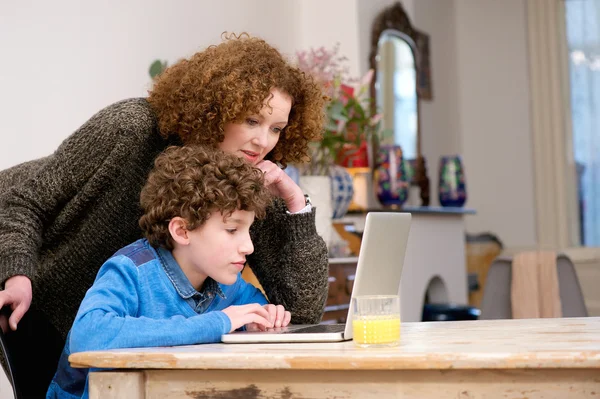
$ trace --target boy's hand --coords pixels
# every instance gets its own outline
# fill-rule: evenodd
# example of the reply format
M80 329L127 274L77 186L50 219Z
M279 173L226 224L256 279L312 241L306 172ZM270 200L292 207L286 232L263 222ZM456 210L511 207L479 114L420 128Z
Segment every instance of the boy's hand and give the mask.
M264 330L267 328L272 328L273 324L269 320L269 312L259 304L255 303L256 304L251 304L236 306L231 306L223 310L223 311L229 318L231 322L231 328L230 333L245 325L251 324L255 325L260 329Z
M269 317L269 321L272 322L274 328L285 327L290 323L291 319L291 314L288 310L287 312L282 305L266 304L268 305L264 305L264 309L268 311ZM261 326L254 323L246 325L246 329L249 331L255 331L264 330Z

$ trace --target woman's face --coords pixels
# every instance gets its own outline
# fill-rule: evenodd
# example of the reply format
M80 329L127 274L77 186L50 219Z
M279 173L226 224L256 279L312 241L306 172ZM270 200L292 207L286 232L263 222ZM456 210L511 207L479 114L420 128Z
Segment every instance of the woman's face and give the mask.
M290 96L277 89L273 89L269 98L265 99L263 106L259 113L254 115L248 115L243 123L230 123L225 125L224 140L219 144L219 148L226 152L236 154L245 158L254 165L261 161L276 145L279 139L281 132L287 124L292 104L292 100Z

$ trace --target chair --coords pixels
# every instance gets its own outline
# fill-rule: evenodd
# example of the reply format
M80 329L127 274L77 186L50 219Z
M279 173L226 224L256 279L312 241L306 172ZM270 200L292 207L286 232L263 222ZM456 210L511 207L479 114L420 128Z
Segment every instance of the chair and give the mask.
M488 271L490 266L494 259L500 255L503 249L503 244L497 236L491 233L481 233L479 234L466 234L466 245L465 249L467 264L467 269L469 276L469 305L476 307L480 307L487 280Z
M17 331L4 334L0 333L0 363L7 372L7 376L11 383L15 399L34 398L43 398L54 375L64 346L64 341L61 336L42 313L33 305L19 323ZM1 311L8 317L9 310L6 306Z
M14 399L21 399L22 397L17 387L15 382L14 371L14 362L11 354L9 350L9 346L4 333L0 327L0 365L4 370L12 387Z
M512 257L499 257L492 264L489 269L487 276L487 281L481 304L481 319L512 319L511 298ZM559 292L563 317L586 317L588 315L579 281L572 261L564 254L557 255L557 270L559 285Z

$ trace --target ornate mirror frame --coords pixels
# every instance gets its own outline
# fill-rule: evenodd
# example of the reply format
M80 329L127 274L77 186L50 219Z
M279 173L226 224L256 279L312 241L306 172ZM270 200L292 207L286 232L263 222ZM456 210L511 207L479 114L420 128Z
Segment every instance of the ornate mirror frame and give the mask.
M412 26L408 17L400 2L396 3L380 12L374 20L372 25L371 40L371 46L369 59L370 68L374 69L375 75L371 82L370 93L371 91L371 98L376 98L375 82L377 81L377 63L378 45L381 35L386 31L392 30L397 32L399 37L406 41L414 55L417 80L417 156L415 163L414 178L412 184L416 184L420 188L421 206L428 206L430 202L430 191L425 162L421 148L421 128L420 101L424 95L424 90L430 93L429 88L423 89L423 83L418 81L423 78L424 69L428 70L428 66L423 65L422 60L428 58L428 54L423 54L420 50L419 45L427 43L427 36L417 30ZM372 112L376 112L376 105L374 102Z

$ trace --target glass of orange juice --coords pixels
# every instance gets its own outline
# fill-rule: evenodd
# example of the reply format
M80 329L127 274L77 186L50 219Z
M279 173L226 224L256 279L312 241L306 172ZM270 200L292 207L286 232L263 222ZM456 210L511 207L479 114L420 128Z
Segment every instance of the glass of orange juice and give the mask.
M352 298L352 313L353 337L355 344L361 347L386 347L399 345L400 340L400 299L398 295L375 295L371 296L359 296Z

